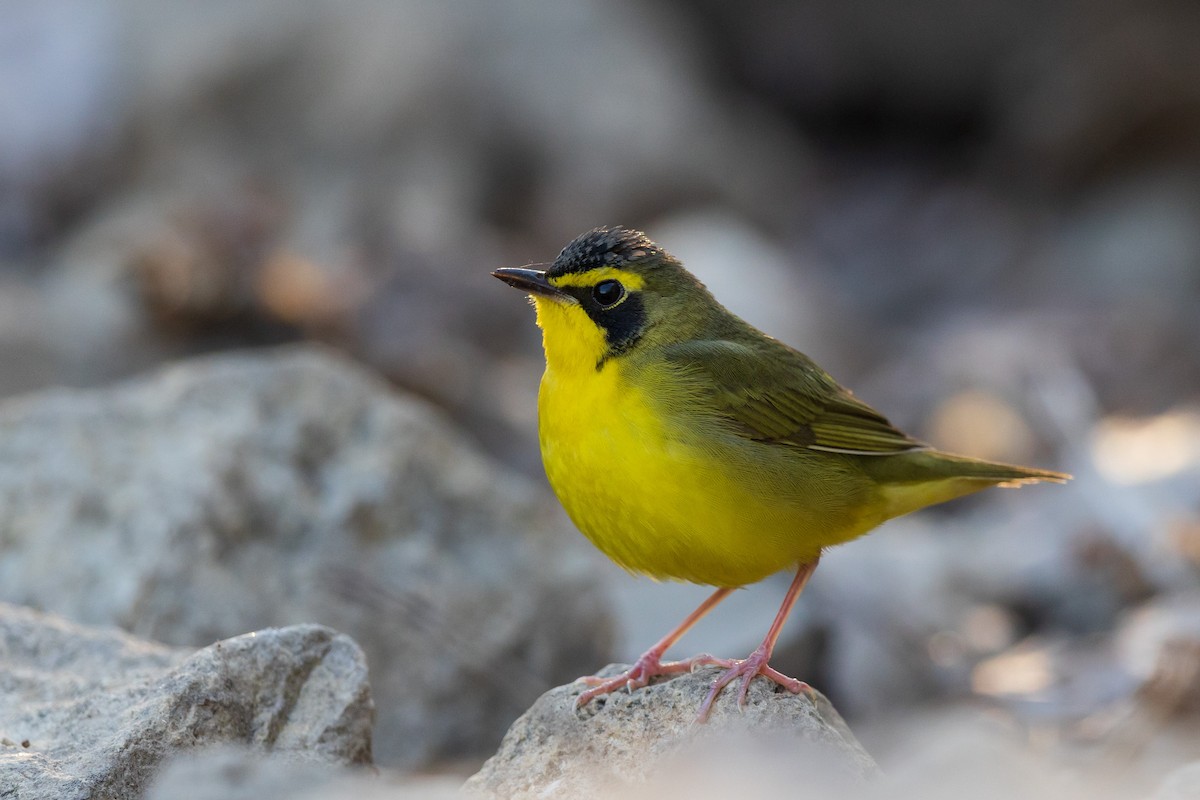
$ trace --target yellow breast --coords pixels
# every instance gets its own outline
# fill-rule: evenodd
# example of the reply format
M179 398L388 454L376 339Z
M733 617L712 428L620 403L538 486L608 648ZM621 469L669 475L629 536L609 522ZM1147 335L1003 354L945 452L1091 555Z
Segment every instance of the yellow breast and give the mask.
M573 522L603 552L626 569L658 577L722 586L742 586L816 556L821 547L858 536L881 520L863 517L864 499L846 488L865 484L861 476L838 475L839 465L824 453L818 470L803 453L723 435L703 416L670 405L688 393L686 387L665 385L671 376L663 370L614 358L596 369L604 342L588 340L590 326L577 326L574 336L559 336L573 309L539 302L539 322L549 334L546 338L547 367L539 392L539 436L545 469L550 483Z

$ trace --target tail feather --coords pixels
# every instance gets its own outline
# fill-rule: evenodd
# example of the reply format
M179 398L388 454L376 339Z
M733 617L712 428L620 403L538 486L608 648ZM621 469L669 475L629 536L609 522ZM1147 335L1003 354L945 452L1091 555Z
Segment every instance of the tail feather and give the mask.
M945 477L957 477L988 481L996 481L998 486L1011 487L1041 482L1049 482L1062 484L1072 479L1071 475L1055 471L987 461L933 451L929 454L937 459L932 468L935 473L940 473Z
M923 507L943 502L993 486L1014 487L1041 482L1064 483L1072 478L1069 474L1049 470L992 462L930 450L924 450L869 460L863 464L876 482L889 510L888 517L900 516Z

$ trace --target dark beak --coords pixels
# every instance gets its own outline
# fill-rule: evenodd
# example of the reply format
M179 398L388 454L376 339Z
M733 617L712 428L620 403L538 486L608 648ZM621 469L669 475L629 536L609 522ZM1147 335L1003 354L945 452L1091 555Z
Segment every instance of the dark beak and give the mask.
M575 300L572 296L548 282L545 271L523 268L500 268L493 271L492 275L513 287L528 293L547 297L558 300Z

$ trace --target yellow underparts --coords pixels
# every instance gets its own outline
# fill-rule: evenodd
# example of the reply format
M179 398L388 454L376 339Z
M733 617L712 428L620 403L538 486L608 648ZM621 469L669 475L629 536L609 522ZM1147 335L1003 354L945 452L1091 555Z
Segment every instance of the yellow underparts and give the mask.
M604 335L577 305L537 297L538 320L544 331L547 367L539 393L540 444L548 480L573 521L598 548L624 568L658 577L722 586L741 586L815 557L822 547L859 536L883 520L882 502L869 482L841 457L737 440L713 428L714 421L681 411L690 405L686 387L663 386L672 376L653 365L634 366L624 358L608 359L597 369L605 351ZM811 458L821 458L820 469L805 469ZM803 480L805 473L820 476L817 482Z

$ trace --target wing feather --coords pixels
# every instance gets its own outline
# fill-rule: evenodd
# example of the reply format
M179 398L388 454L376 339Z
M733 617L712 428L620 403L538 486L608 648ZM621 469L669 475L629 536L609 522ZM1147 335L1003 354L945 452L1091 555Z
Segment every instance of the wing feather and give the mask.
M667 361L687 371L699 373L702 391L739 434L754 440L828 451L867 455L884 455L927 448L923 443L894 428L886 418L846 390L806 356L772 339L750 345L727 340L690 341L666 348Z

